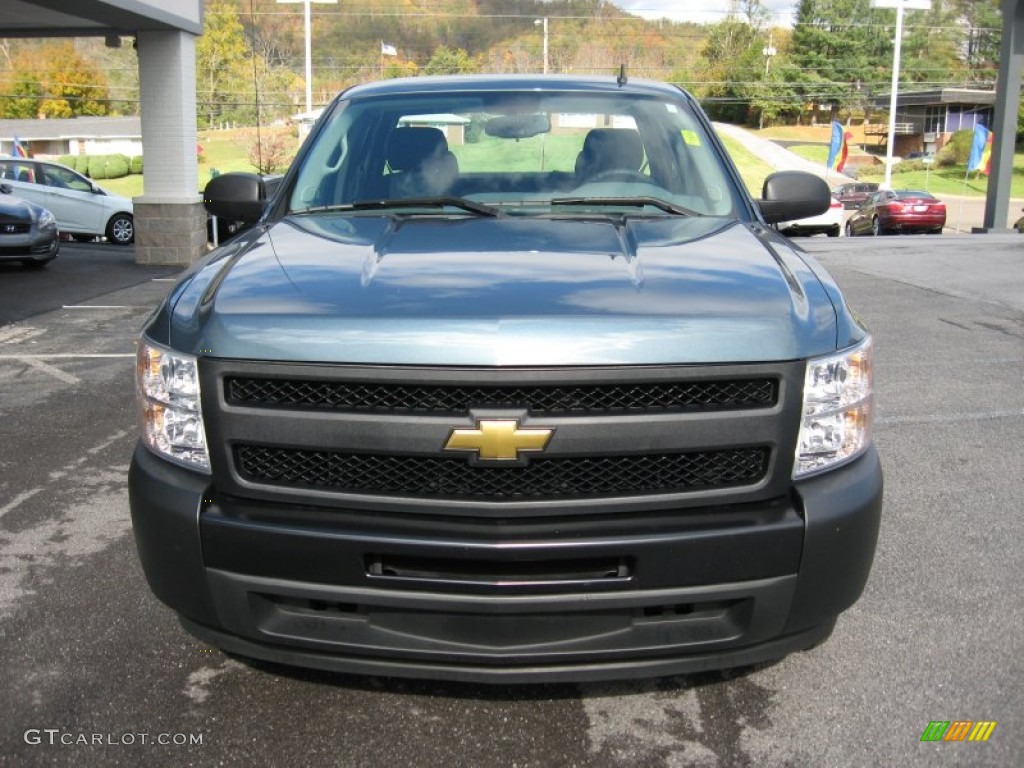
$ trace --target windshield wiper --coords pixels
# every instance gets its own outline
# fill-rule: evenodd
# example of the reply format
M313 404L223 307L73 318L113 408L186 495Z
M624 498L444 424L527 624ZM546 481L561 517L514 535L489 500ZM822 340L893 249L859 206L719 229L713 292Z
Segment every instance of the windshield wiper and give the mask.
M333 212L383 210L401 208L431 208L452 207L482 216L491 217L504 216L502 212L495 208L468 200L464 198L452 196L393 199L362 200L350 203L316 206L292 211L293 214L304 214L324 212Z
M553 205L589 205L596 204L640 207L651 206L671 214L697 217L705 215L697 211L665 201L659 198L643 196L635 197L577 197L555 198L549 202Z

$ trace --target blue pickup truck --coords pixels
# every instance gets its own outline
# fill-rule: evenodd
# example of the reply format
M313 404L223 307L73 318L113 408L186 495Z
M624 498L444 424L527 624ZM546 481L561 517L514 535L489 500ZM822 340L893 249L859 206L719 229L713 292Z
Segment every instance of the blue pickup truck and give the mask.
M138 346L137 379L142 432L130 472L131 509L138 550L150 587L194 635L235 655L342 672L493 682L525 682L667 675L756 663L817 645L862 592L872 564L881 512L882 474L872 439L872 345L830 275L770 225L823 212L830 200L823 180L786 171L766 179L761 199L752 200L697 102L680 88L619 77L474 77L391 80L347 89L329 106L272 196L256 174L223 174L205 190L210 213L253 226L192 267L146 324Z

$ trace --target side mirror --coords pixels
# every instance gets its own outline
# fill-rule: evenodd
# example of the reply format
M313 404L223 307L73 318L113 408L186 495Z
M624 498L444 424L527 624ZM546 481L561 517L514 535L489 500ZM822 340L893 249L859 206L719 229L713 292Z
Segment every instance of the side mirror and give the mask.
M829 187L824 180L812 174L800 171L779 171L768 176L764 181L761 199L757 203L766 222L775 223L809 217L823 213L829 209L831 200Z
M268 199L268 190L264 178L257 174L241 172L220 174L209 182L204 191L204 205L208 213L222 219L242 221L248 224L255 223L262 215Z
M0 183L0 193L5 194L12 194L13 190L10 184L4 183Z

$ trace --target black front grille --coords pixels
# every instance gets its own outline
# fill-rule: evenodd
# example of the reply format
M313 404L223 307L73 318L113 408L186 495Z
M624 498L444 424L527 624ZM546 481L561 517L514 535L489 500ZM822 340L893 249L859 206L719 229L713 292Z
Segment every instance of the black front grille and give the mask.
M534 414L621 412L659 410L700 410L762 408L774 405L777 397L777 382L772 378L565 385L514 385L510 386L382 383L281 378L229 377L225 383L227 400L234 405L320 409L338 411L402 411L464 414L474 407L523 408Z
M681 453L599 457L533 458L528 464L499 467L473 466L464 458L355 454L329 451L303 450L242 444L235 447L236 466L243 478L256 483L364 494L394 494L417 497L512 500L686 492L747 485L760 481L768 470L769 448L757 447Z
M5 234L25 234L30 232L31 228L31 224L29 223L17 222L19 223L0 223L0 235Z

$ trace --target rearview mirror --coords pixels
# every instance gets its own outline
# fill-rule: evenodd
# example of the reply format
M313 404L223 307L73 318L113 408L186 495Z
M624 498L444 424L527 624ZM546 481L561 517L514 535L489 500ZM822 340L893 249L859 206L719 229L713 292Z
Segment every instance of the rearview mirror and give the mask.
M529 138L544 133L550 132L551 128L550 120L547 114L540 113L536 114L514 114L495 117L488 120L484 126L484 130L487 135L499 138L514 139L520 139Z
M823 213L829 209L831 202L831 194L828 186L824 180L812 174L800 171L779 171L768 176L763 183L762 199L757 201L763 217L767 223L775 223L809 217Z

